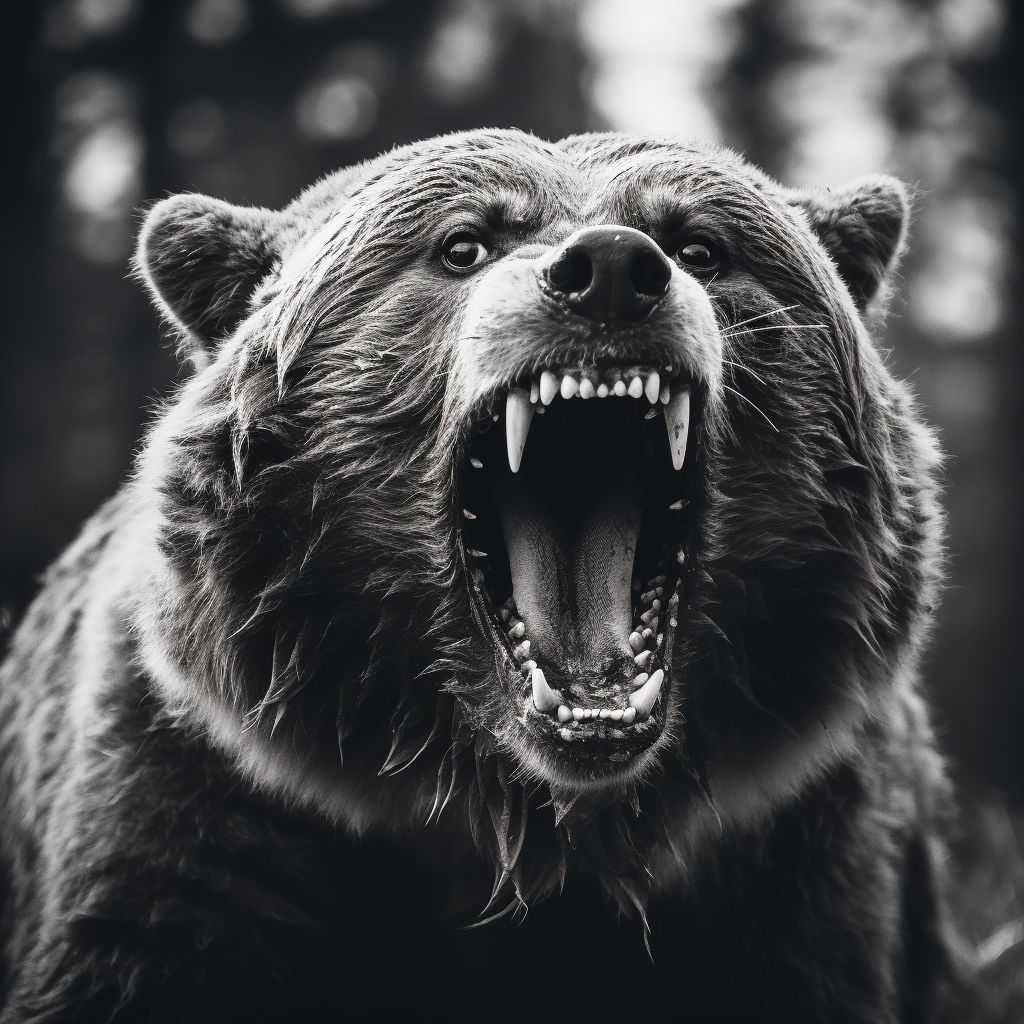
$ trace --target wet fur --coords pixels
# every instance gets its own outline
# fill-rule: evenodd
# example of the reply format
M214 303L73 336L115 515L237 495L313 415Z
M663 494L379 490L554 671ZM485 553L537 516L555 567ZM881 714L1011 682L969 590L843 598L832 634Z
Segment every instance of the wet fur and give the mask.
M875 177L837 195L788 193L725 150L597 135L551 144L498 131L432 140L323 181L282 212L242 211L197 196L169 199L149 214L138 268L199 369L151 429L134 477L56 566L13 643L0 686L7 1004L0 1021L293 1019L350 1014L597 1020L638 1014L696 1020L921 1021L937 1019L953 980L942 894L945 822L950 796L915 673L941 570L935 448L906 390L886 370L864 327L906 234L907 197L897 182ZM625 784L589 793L537 778L509 739L510 704L474 622L457 547L454 496L461 450L446 386L470 283L440 275L435 256L445 228L488 217L508 244L555 244L574 221L651 226L681 215L720 235L734 255L727 273L708 287L724 337L723 389L705 411L698 439L701 483L689 507L691 535L670 720L657 766ZM542 184L582 174L597 182L580 194ZM483 910L514 915L466 932Z

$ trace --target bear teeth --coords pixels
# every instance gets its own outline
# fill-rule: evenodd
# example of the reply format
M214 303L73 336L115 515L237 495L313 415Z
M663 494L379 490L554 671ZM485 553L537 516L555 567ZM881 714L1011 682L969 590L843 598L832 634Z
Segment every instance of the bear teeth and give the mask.
M649 712L642 716L636 707L631 706L624 709L620 708L612 709L608 708L596 709L590 708L586 709L575 707L571 709L565 705L560 705L557 710L557 719L563 726L571 722L577 722L594 719L605 720L630 725L636 720L644 721L649 716Z
M634 369L612 369L602 373L595 369L561 370L560 375L551 370L545 370L531 382L529 389L516 387L509 391L505 399L506 442L510 469L514 474L519 471L534 411L541 412L559 395L565 400L577 397L582 399L616 397L646 398L652 407L646 417L652 419L663 405L673 467L677 471L681 469L685 460L690 416L690 388L682 387L673 392L668 380L663 382L658 370ZM500 419L500 413L492 413L492 419Z
M531 401L531 394L522 389L515 388L508 392L506 403L506 427L507 449L510 468L513 473L518 473L530 425L536 404Z
M553 691L547 682L543 670L538 667L533 667L531 674L531 680L533 700L538 711L545 713L555 711L561 704L561 697Z
M648 718L660 694L665 675L663 670L659 668L653 672L640 688L634 691L629 698L629 706L636 709L637 716L641 718Z

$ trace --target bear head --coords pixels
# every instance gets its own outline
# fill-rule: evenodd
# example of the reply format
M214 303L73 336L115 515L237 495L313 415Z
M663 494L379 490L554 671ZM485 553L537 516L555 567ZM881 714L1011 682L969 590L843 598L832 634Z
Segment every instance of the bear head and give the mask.
M923 633L937 569L932 443L873 347L863 321L903 244L909 199L898 181L875 175L834 193L787 191L725 149L675 140L593 134L551 144L515 131L479 131L414 144L320 181L282 212L241 208L193 194L165 199L148 213L136 265L198 369L151 431L134 485L149 552L140 565L132 607L145 664L166 697L205 728L254 782L359 829L405 829L447 813L526 900L550 891L573 863L595 872L621 907L640 906L657 879L681 871L725 828L760 819L844 758L856 757L862 730L888 713Z

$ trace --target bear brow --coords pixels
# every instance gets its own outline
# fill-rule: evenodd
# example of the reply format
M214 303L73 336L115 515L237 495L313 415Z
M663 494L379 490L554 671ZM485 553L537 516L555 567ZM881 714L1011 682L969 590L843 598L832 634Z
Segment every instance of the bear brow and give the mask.
M489 198L482 209L483 218L490 229L496 232L521 233L539 230L551 216L553 212L535 196L531 196L512 190L502 190Z
M620 212L624 221L656 235L672 235L697 224L706 228L723 226L730 219L722 207L721 200L724 196L717 196L718 202L708 202L704 196L697 197L688 192L667 186L649 187L642 183L631 183L625 190L620 200Z

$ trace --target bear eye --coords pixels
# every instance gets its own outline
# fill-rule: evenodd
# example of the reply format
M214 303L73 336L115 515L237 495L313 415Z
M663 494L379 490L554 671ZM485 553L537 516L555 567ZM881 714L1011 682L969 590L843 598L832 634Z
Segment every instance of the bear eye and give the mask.
M472 269L482 263L490 254L484 243L477 237L469 232L461 231L449 235L443 243L441 255L443 263L448 269L458 273L463 273Z
M718 269L721 259L719 250L713 243L705 239L691 240L676 251L676 258L681 265L687 269L700 273L710 273Z

